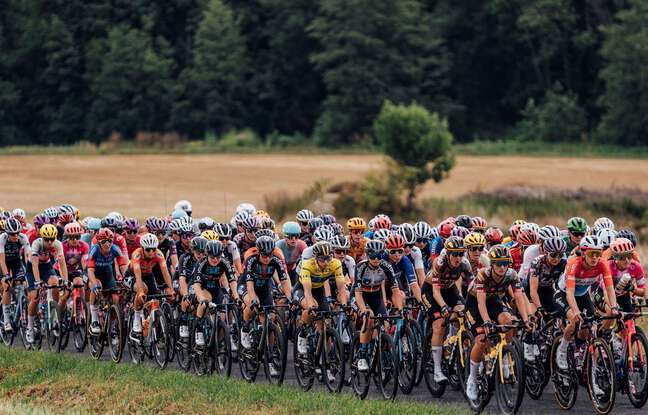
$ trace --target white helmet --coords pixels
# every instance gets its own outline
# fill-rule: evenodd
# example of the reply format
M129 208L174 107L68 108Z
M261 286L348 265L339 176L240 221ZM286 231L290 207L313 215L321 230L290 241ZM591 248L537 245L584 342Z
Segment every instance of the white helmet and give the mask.
M243 212L241 211L247 212L250 216L255 215L257 210L255 206L253 204L244 202L244 203L239 204L236 209L236 213Z
M21 218L24 219L26 218L26 214L24 210L20 208L17 208L12 211L12 215L17 218Z
M593 225L594 230L597 231L601 229L610 229L614 230L615 226L612 220L606 217L601 217L597 219L596 220Z
M140 244L142 248L147 249L154 249L158 247L159 243L157 236L151 233L147 233L142 236L140 240Z
M614 240L616 239L617 233L615 230L607 228L604 228L600 229L596 232L596 236L601 244L605 247L609 247Z
M188 214L189 215L191 215L192 211L192 206L190 202L186 200L181 200L175 203L174 210L181 210Z
M122 222L123 222L125 218L124 217L121 213L112 211L114 212L107 213L106 217L110 217L118 220Z

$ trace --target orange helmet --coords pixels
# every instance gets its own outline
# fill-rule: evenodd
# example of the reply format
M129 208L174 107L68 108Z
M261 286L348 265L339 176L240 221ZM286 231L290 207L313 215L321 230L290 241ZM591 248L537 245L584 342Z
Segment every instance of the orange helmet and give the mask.
M384 242L387 249L400 249L404 248L405 243L404 240L401 235L396 233L392 233Z
M348 230L357 230L366 231L367 227L366 223L364 219L359 217L355 217L348 220L346 225Z

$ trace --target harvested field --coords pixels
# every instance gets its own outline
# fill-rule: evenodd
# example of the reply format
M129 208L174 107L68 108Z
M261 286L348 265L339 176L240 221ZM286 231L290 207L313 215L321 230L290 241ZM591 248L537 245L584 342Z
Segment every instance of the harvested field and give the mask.
M176 200L183 198L192 200L197 217L207 215L223 218L241 201L262 202L265 194L281 191L297 195L319 178L333 181L358 180L369 171L380 166L381 157L377 155L250 155L207 155L21 156L1 156L0 172L5 179L0 185L2 197L1 205L7 207L22 207L32 213L51 205L68 201L78 206L84 215L102 215L111 210L117 209L128 215L140 217L169 212ZM454 197L473 191L487 191L507 185L522 185L573 188L582 187L596 189L623 186L648 190L648 161L638 160L521 157L461 156L449 179L439 184L430 183L422 192L422 197L437 196Z

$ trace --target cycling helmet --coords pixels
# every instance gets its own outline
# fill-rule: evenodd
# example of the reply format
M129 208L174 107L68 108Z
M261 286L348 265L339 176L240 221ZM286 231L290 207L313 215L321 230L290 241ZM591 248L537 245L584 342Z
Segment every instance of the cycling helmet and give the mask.
M73 205L69 204L63 204L59 206L59 214L68 213L72 215L73 216L75 215L76 209Z
M374 239L367 242L364 249L366 253L379 252L381 252L385 250L385 245L383 241Z
M313 256L316 258L325 258L330 257L332 253L332 249L331 244L327 241L320 241L313 245L312 250Z
M470 233L469 229L462 226L457 226L451 230L451 236L455 236L459 237L463 239L464 238Z
M39 235L43 238L56 238L58 234L58 230L57 230L56 226L55 226L51 224L45 224L40 228Z
M393 233L384 241L387 249L400 249L404 248L405 242L401 235L397 233Z
M198 229L201 231L214 228L215 223L213 219L209 217L202 217L198 222Z
M308 222L309 231L312 233L321 226L324 225L322 219L316 217L311 219Z
M492 227L487 229L484 235L486 239L486 241L490 244L500 244L502 241L503 237L503 233L500 228L494 227Z
M252 216L246 211L241 211L236 213L233 219L233 220L236 225L242 225L244 221L248 218Z
M587 223L584 218L578 217L571 217L567 222L567 229L571 232L581 232L585 233L586 232L588 227Z
M76 222L72 222L65 225L64 230L64 235L79 235L83 233L83 230L80 224Z
M313 233L313 238L315 242L324 241L329 241L333 238L334 234L332 230L327 227L323 226L318 227Z
M101 221L101 226L105 228L108 228L112 229L116 228L116 224L117 220L114 216L105 216Z
M174 210L171 215L171 219L174 220L180 219L181 218L188 217L188 215L185 211L181 210Z
M609 247L612 242L616 239L616 233L613 229L605 228L604 228L597 230L596 235L599 241L603 246L605 248Z
M112 240L114 239L114 235L113 231L108 228L102 228L97 232L96 237L97 242L101 242L105 240Z
M20 220L25 220L26 218L26 214L24 210L20 208L17 208L12 211L12 216L19 219Z
M375 219L373 228L374 230L385 229L391 230L392 226L392 223L389 217L384 216L378 217L378 215Z
M580 243L579 247L582 252L585 252L589 250L602 250L603 246L596 236L591 236L591 235L583 238Z
M275 242L273 238L269 236L263 236L256 239L255 245L260 254L271 255L275 247Z
M509 229L509 234L510 238L514 241L517 241L517 239L521 231L520 227L522 226L519 224L513 224Z
M137 219L135 218L127 218L124 222L123 226L124 230L137 232L139 229L139 223Z
M254 215L260 218L268 218L270 217L269 213L264 210L260 209L258 211L257 209Z
M223 246L221 242L217 240L213 241L209 241L206 243L204 253L209 256L215 257L219 257L222 255L223 251Z
M345 236L341 235L336 235L331 241L331 245L333 249L342 250L347 250L350 248L350 244L348 240Z
M205 247L209 241L201 236L198 236L191 239L190 245L192 250L200 252L204 252L205 251Z
M610 229L614 230L615 228L613 221L606 217L601 217L597 219L596 220L593 225L594 230L597 231L601 229Z
M275 228L275 224L274 220L269 217L261 217L260 220L260 228L265 229L274 230Z
M404 223L399 226L398 233L403 239L405 244L411 244L415 243L417 238L414 226L408 223Z
M207 231L203 231L200 236L208 240L218 240L218 234L212 230L205 230Z
M542 246L544 252L549 253L564 253L567 249L567 245L564 239L558 236L555 236L543 239Z
M11 217L13 218L6 219L4 228L7 233L11 234L15 234L19 233L22 229L22 225L20 221L18 219Z
M444 221L439 224L438 228L440 236L445 239L451 236L452 232L452 230L456 227L455 223L453 223L448 221Z
M455 218L455 225L459 227L470 228L472 227L472 219L470 216L466 215L460 215Z
M374 225L376 220L377 219L374 218L370 219L367 225L369 230L374 231Z
M227 238L231 238L232 234L232 230L228 224L224 223L219 223L215 225L215 230L216 234L220 237Z
M513 225L522 225L528 222L524 221L526 220L520 219L515 220L512 224Z
M444 247L447 252L464 252L466 248L465 249L464 243L462 238L457 236L451 236L446 239L444 243Z
M626 253L634 251L635 247L632 242L628 239L624 238L617 238L610 244L610 248L614 254Z
M35 228L39 228L46 224L50 223L50 219L46 216L43 214L38 214L34 216L33 221Z
M540 229L539 225L535 223L531 222L528 222L520 226L520 230L523 231L529 231L533 233L537 238L537 235Z
M236 209L236 213L242 212L246 212L249 216L251 216L255 214L257 210L255 206L250 203L242 203L238 205Z
M520 245L525 246L530 246L536 244L538 240L537 235L531 228L527 228L520 231L516 240Z
M276 235L275 234L272 230L268 229L260 229L255 232L255 237L258 238L265 236L271 237L274 241Z
M509 248L504 245L499 244L490 248L488 253L488 257L492 262L497 261L507 261L512 264L512 259Z
M252 231L256 231L259 227L258 219L254 216L248 216L241 224L241 225L245 230Z
M432 239L432 229L428 223L427 222L419 221L414 225L414 229L416 236L417 240L427 240Z
M140 239L140 244L142 248L147 249L155 249L158 247L159 243L158 239L154 234L150 233L145 233Z
M465 237L464 236L463 242L466 247L477 246L485 246L486 244L486 238L482 233L476 232L472 232Z
M101 220L97 218L90 218L87 222L87 229L93 231L98 231L101 227Z
M313 212L307 209L303 209L298 212L297 211L296 217L297 221L302 222L307 222L314 218L315 216Z
M194 233L193 228L193 226L187 223L181 223L183 224L179 224L178 231L179 233L188 234L192 234Z
M392 231L388 229L379 229L375 231L373 235L373 239L377 239L382 241L384 242L391 234L392 236Z
M431 232L431 236L430 239L435 239L439 237L439 232L437 228L435 227L430 227Z
M628 229L621 229L617 234L617 238L623 238L627 239L632 242L633 246L636 247L638 242L635 234L632 230Z
M73 214L72 213L64 212L66 213L61 213L58 218L58 220L61 224L65 224L70 223L75 221L75 218Z
M367 225L364 219L359 217L355 217L348 220L346 226L349 231L356 230L366 231L367 229Z
M59 212L57 208L55 207L50 207L46 209L45 209L43 213L46 216L52 221L54 221L58 218Z
M336 217L330 214L324 214L319 216L322 220L323 220L324 224L329 225L336 223Z
M169 225L167 221L163 218L153 218L147 226L149 231L149 232L153 233L160 232L166 232L168 228Z
M192 206L190 202L186 200L181 200L175 203L174 210L175 211L179 210L185 212L186 214L190 216L192 212Z
M329 225L332 229L335 235L344 235L344 229L342 225L336 222L333 223Z
M471 229L475 231L482 232L486 230L488 226L488 225L487 221L483 218L478 216L474 217L473 217L471 221L472 225Z
M537 234L538 238L542 241L543 241L550 238L556 237L560 237L561 235L560 229L553 225L548 225L541 227Z

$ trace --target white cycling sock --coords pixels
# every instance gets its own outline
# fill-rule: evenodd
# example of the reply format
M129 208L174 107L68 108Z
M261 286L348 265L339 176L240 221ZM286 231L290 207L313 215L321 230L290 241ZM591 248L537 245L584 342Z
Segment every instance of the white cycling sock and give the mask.
M567 353L567 350L569 345L569 341L566 340L563 335L560 341L559 345L558 346L561 352Z
M471 359L470 361L470 376L474 379L476 379L478 376L479 369L480 363L478 362L473 362Z
M91 321L94 322L98 322L98 317L99 309L97 305L96 304L92 304L90 305Z
M31 330L34 328L34 324L35 318L34 316L28 315L28 329Z
M4 322L9 322L10 320L10 305L4 304L3 303L2 307L4 318Z
M442 355L441 357L442 350L442 346L432 346L431 351L432 349L432 355L434 363L434 368L435 372L440 373L442 372L441 363Z

